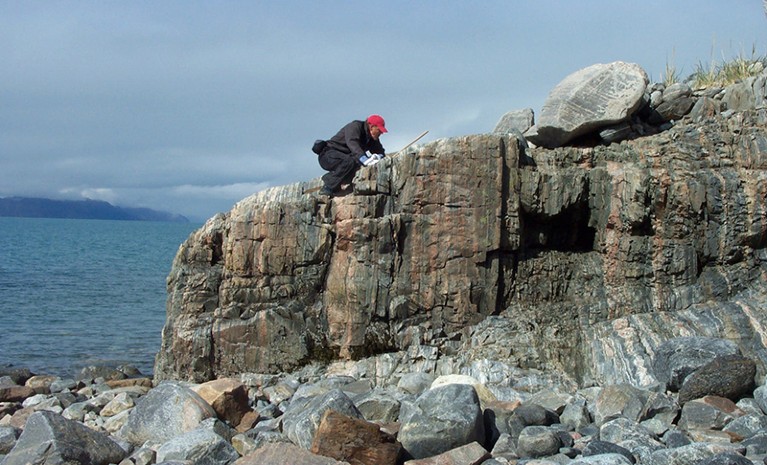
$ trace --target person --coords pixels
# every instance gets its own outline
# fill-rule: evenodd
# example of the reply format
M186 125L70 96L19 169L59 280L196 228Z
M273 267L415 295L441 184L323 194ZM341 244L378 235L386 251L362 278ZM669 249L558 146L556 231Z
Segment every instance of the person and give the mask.
M323 184L320 194L332 196L338 192L342 184L349 184L358 170L364 163L368 153L385 156L385 151L379 139L381 135L388 132L383 118L379 115L374 114L369 116L365 121L355 120L347 124L339 130L337 134L327 141L324 147L317 157L321 167L329 172L322 176Z

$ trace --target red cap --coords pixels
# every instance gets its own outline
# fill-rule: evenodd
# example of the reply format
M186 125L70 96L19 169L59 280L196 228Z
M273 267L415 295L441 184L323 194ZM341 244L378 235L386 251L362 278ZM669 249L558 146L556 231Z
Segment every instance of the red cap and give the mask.
M367 118L367 123L372 126L376 126L380 129L382 133L386 133L388 132L386 128L385 127L385 123L383 118L379 115L372 115Z

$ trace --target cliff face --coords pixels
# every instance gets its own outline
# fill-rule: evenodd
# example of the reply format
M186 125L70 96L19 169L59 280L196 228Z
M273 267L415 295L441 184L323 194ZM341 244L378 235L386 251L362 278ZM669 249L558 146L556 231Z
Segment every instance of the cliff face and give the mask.
M531 149L515 137L486 134L438 140L410 153L397 155L358 173L352 195L327 199L305 191L319 185L318 180L267 190L240 201L229 213L213 217L181 246L168 279L167 319L154 376L201 381L242 372L278 372L336 359L371 357L378 362L370 370L406 370L462 371L489 379L513 378L516 370L562 372L572 383L621 382L650 385L656 382L649 368L654 349L669 337L699 334L731 339L758 362L761 375L767 360L767 113L764 109L713 117L694 125L685 121L659 134L607 146Z

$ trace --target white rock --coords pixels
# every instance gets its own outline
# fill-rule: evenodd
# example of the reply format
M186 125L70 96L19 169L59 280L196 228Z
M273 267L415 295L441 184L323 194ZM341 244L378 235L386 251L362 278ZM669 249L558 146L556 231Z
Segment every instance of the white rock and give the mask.
M100 413L101 417L111 417L127 410L135 406L133 398L126 393L121 393L116 396L104 406Z

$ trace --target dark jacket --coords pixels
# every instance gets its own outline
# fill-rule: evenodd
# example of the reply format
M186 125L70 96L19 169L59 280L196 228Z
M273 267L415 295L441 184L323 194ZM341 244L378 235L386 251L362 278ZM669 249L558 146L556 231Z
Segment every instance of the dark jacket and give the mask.
M365 121L355 120L346 125L335 135L328 141L326 150L330 149L358 157L366 152L377 154L385 155L385 151L380 141L376 140L371 137L367 123Z

